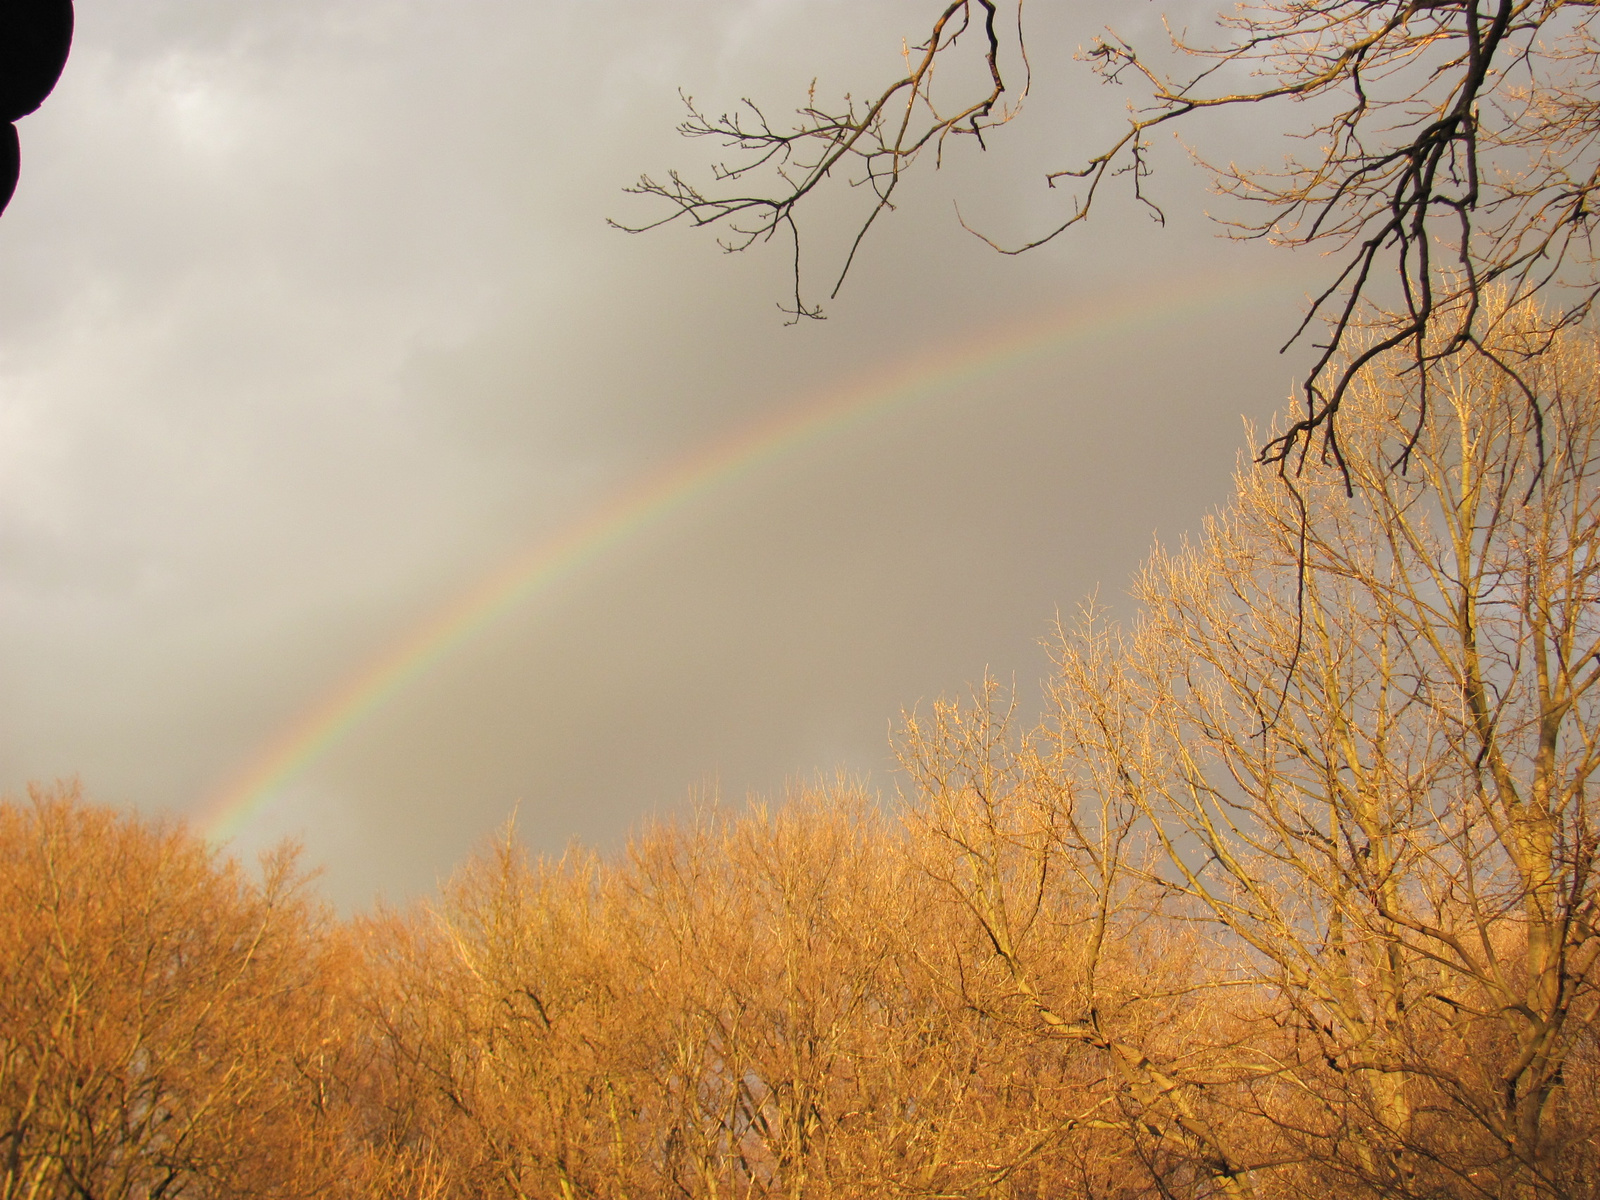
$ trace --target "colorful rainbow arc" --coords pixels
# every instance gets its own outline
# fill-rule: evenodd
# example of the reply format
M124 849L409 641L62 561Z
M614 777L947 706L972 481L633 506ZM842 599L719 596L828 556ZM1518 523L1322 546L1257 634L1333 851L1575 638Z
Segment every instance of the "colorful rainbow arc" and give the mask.
M604 553L707 494L730 485L767 463L881 418L901 408L994 373L1056 354L1084 341L1170 323L1261 290L1262 277L1250 276L1223 283L1213 280L1097 306L1093 311L1076 309L978 338L954 350L914 357L713 444L625 490L563 533L512 558L353 674L266 746L243 772L204 806L196 825L210 840L221 842L239 833L290 779L340 741L353 728L460 645L539 592L577 572Z

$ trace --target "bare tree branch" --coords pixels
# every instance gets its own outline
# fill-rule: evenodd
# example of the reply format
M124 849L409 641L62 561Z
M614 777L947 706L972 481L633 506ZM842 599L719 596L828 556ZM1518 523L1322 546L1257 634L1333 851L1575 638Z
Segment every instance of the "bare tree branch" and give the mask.
M1226 193L1265 212L1225 222L1231 236L1328 249L1336 266L1287 342L1292 345L1319 329L1315 359L1300 384L1302 412L1260 448L1258 461L1295 469L1310 451L1344 467L1335 420L1352 383L1381 355L1405 347L1421 380L1429 363L1482 349L1487 334L1483 289L1504 287L1511 306L1541 294L1550 333L1585 319L1600 293L1594 244L1596 195L1600 188L1600 48L1595 5L1579 0L1268 0L1217 18L1221 35L1213 45L1172 33L1171 45L1153 57L1109 30L1078 56L1106 82L1139 90L1124 127L1106 144L1045 173L1047 187L1067 189L1066 215L1042 233L1010 247L972 230L1002 253L1027 253L1087 220L1107 187L1123 184L1128 199L1165 218L1146 191L1152 133L1164 126L1187 128L1210 110L1288 103L1283 132L1307 148L1273 170L1196 156ZM1018 116L1030 79L1020 0L1003 21L996 0L957 0L939 5L927 38L907 53L907 69L865 105L819 106L813 91L788 131L775 129L751 100L740 114L709 120L690 102L684 135L718 138L738 155L712 171L717 189L703 190L674 172L664 183L645 176L631 191L666 202L668 213L634 231L680 220L721 229L724 249L742 251L783 231L796 241L792 319L824 315L800 288L800 215L829 179L866 186L872 198L830 292L836 296L866 237L923 151L932 149L935 166L950 135L985 136ZM948 108L934 102L935 67L976 53L984 85ZM722 186L760 176L770 184L734 191ZM1535 423L1543 402L1523 381ZM1500 368L1521 379L1518 360L1501 358ZM1415 429L1424 421L1428 394L1421 388ZM1183 75L1168 65L1173 58L1196 66ZM1361 354L1346 353L1359 333Z

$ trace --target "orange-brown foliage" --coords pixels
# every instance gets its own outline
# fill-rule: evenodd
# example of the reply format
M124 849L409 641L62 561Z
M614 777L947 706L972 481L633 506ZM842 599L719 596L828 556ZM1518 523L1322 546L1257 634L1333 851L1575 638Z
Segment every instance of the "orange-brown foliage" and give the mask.
M710 808L641 830L621 855L530 860L510 828L462 865L434 902L336 924L310 901L289 851L266 858L258 879L178 827L88 806L70 789L0 806L0 1200L336 1196L359 1198L1085 1197L1587 1198L1600 1192L1600 845L1591 782L1600 766L1600 357L1595 340L1569 334L1525 373L1548 384L1544 457L1530 453L1516 390L1461 360L1440 369L1429 426L1411 442L1412 476L1387 469L1399 405L1377 386L1347 402L1348 471L1308 469L1295 494L1247 472L1234 502L1193 546L1155 556L1140 583L1143 619L1125 635L1092 610L1062 638L1045 722L1022 730L996 687L907 718L899 746L911 793L892 806L848 783L796 789L780 807Z
M83 805L73 790L34 793L30 805L0 804L0 1196L13 1200L76 1196L107 1198L208 1194L293 1196L320 1194L329 1186L338 1140L326 1135L339 1104L344 1053L338 997L351 965L306 899L289 853L269 859L259 883L182 830Z

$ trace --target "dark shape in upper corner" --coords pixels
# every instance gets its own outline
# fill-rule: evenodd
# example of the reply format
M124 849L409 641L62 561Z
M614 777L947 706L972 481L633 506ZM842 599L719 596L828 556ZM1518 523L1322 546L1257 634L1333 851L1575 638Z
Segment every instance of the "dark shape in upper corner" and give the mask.
M0 0L0 121L7 123L0 131L0 213L10 201L18 179L20 161L18 139L13 122L37 109L54 87L67 60L73 32L74 14L71 0Z

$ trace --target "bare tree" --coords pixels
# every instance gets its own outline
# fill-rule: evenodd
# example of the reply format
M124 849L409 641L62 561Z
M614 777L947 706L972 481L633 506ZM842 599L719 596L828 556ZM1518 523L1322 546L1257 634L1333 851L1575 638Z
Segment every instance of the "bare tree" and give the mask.
M1403 347L1417 366L1462 352L1481 353L1494 323L1482 300L1490 285L1508 289L1514 305L1539 293L1549 306L1545 333L1586 317L1600 287L1592 244L1600 176L1600 97L1595 93L1600 56L1594 5L1576 0L1264 0L1218 18L1215 42L1173 33L1170 47L1137 47L1112 31L1096 35L1078 54L1104 81L1136 90L1120 133L1045 172L1044 182L1068 192L1059 221L1006 253L1032 250L1088 219L1103 191L1121 183L1128 198L1163 219L1148 191L1153 135L1164 126L1188 131L1206 112L1243 106L1285 105L1284 130L1297 147L1280 168L1242 168L1225 152L1210 169L1221 189L1264 210L1229 222L1231 234L1334 251L1332 275L1290 340L1327 326L1303 385L1303 409L1260 448L1261 461L1287 464L1317 436L1332 459L1342 455L1334 420L1353 381L1380 355ZM868 207L832 289L835 296L867 232L893 204L908 171L924 155L938 162L951 138L984 141L1019 113L1031 76L1020 0L937 0L925 40L905 52L905 70L863 102L823 103L812 94L790 122L771 120L756 101L714 118L691 102L682 133L719 142L731 152L706 186L673 172L664 182L644 176L632 190L663 202L667 214L634 230L682 220L719 229L726 249L742 250L782 233L794 241L793 318L822 316L800 287L800 217L827 183L863 186ZM1539 343L1500 346L1492 360L1521 380L1536 414L1542 406L1520 364ZM1427 371L1416 373L1415 416L1423 420L1429 399ZM933 90L940 66L958 79L953 95Z
M1067 725L1108 704L1131 715L1102 747L1129 802L1139 807L1166 851L1161 882L1212 920L1287 1005L1284 1042L1263 1044L1279 1061L1252 1099L1326 1179L1334 1172L1363 1195L1585 1196L1591 1193L1594 1116L1567 1088L1592 1072L1594 1024L1600 1013L1600 917L1594 777L1600 765L1600 415L1595 337L1570 330L1525 363L1546 402L1544 459L1535 447L1523 393L1484 356L1430 361L1436 400L1420 430L1397 415L1412 387L1409 364L1389 358L1348 396L1346 476L1333 466L1309 467L1294 490L1242 471L1235 500L1192 546L1154 556L1137 587L1144 615L1118 651L1123 668L1107 673L1098 639L1067 638L1057 702ZM1548 340L1540 317L1524 308L1497 315L1490 354L1517 354ZM1411 447L1407 474L1388 468L1399 446Z
M341 1093L346 1047L339 1002L342 962L322 939L321 917L305 900L291 853L269 859L259 885L183 831L83 805L74 793L36 793L32 805L0 804L0 1197L10 1200L270 1195L285 1197L326 1195L340 1176L344 1127Z
M1141 814L1119 776L1120 761L1104 744L1119 726L1116 688L1097 688L1078 720L1031 732L1014 729L1014 707L987 681L968 705L939 701L928 714L908 716L899 749L916 788L907 813L916 860L964 916L968 934L948 940L943 973L964 1004L1012 1026L1014 1038L1070 1062L1073 1086L1058 1088L1023 1137L1002 1141L1010 1171L1036 1165L1052 1185L1075 1175L1102 1180L1083 1193L1253 1195L1251 1167L1263 1158L1262 1128L1238 1120L1239 1109L1215 1103L1241 1073L1239 1043L1251 1033L1233 1015L1243 1005L1236 978L1151 882L1148 839L1137 828ZM1085 660L1103 671L1116 671L1109 640L1099 639L1099 653L1085 645ZM1074 1171L1063 1162L1059 1147L1074 1143L1087 1152Z
M375 1156L361 1193L448 1196L1033 1196L1054 1194L1069 1181L1086 1197L1122 1197L1215 1191L1218 1176L1180 1121L1198 1129L1200 1108L1238 1124L1236 1109L1208 1103L1203 1091L1220 1078L1204 1052L1236 1027L1196 989L1168 986L1204 966L1182 931L1130 930L1122 906L1083 909L1093 889L1071 880L1035 909L1036 930L1013 924L1007 960L991 947L997 917L973 919L974 900L939 803L909 825L898 823L856 788L799 789L783 806L707 811L641 831L623 856L603 865L583 854L535 864L505 839L467 863L433 912L378 921L366 932L372 1001L389 1077L371 1085ZM1026 880L1005 849L998 886ZM1073 1033L1039 1015L1073 1012ZM1085 963L1092 958L1093 996L1084 990Z

